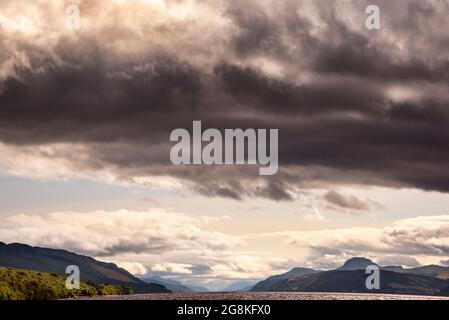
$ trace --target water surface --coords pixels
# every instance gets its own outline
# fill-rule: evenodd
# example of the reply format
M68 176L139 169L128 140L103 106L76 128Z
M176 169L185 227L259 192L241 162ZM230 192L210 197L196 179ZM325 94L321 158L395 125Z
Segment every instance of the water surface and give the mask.
M421 296L413 295L372 294L346 293L314 293L292 292L228 292L224 293L166 293L144 294L136 294L125 296L115 296L84 298L95 300L448 300L449 297Z

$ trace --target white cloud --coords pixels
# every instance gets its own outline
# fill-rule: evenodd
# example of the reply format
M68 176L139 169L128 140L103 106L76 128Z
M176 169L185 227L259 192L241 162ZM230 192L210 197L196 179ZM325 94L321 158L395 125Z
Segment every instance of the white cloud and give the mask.
M224 220L230 220L229 216L210 217L206 216L190 217L181 213L159 208L143 212L126 210L109 211L76 212L68 211L39 214L15 214L4 217L0 229L0 240L8 243L17 242L46 247L60 248L79 253L93 256L102 261L113 262L136 275L149 274L173 275L185 279L193 279L198 282L216 282L217 286L223 286L221 280L232 279L260 279L277 272L287 270L295 265L290 257L275 256L266 252L247 251L244 240L241 236L227 234L211 230L210 223Z
M115 260L114 262L120 267L135 275L145 275L148 271L149 270L140 263L133 262L119 261Z
M201 227L201 221L176 212L160 209L153 209L143 212L123 210L109 212L105 211L83 212L57 212L39 215L17 214L8 216L3 219L0 229L0 238L7 242L24 242L28 244L62 248L96 256L112 256L129 253L159 254L167 251L206 250L225 250L240 245L241 241L236 237L230 236L219 232L206 230Z
M192 273L191 268L194 266L189 264L171 263L166 263L162 264L156 264L153 268L152 266L151 271L156 272L164 272L182 274L190 274Z
M449 256L449 214L439 216L422 216L414 218L399 220L383 228L371 227L356 227L341 229L332 229L316 231L291 231L276 233L289 244L309 249L309 263L315 266L328 267L338 266L348 258L361 255L381 261L395 261L399 264L410 265L416 264L416 260L425 263L433 262L437 263L441 257Z
M90 149L96 147L86 144L62 143L58 143L35 145L17 145L7 144L0 142L0 153L2 156L0 159L0 169L9 175L40 180L65 180L83 178L115 185L128 186L134 185L143 186L148 189L171 190L175 190L180 189L184 186L179 179L165 175L155 176L150 175L142 176L142 175L124 178L115 172L113 166L105 164L100 160L92 157L92 153Z
M78 41L82 39L99 39L98 48L106 54L110 60L120 62L162 53L178 55L202 66L206 63L212 64L214 59L218 59L219 53L225 51L226 45L233 33L231 21L221 14L222 10L220 2L188 1L175 1L111 0L106 2L97 0L76 0L69 4L80 7L80 29L75 32L67 28L65 23L67 16L65 9L68 4L63 0L41 1L35 4L25 0L19 0L12 2L0 2L0 23L2 27L2 37L0 47L6 51L6 58L0 57L0 80L14 73L13 65L20 66L29 64L28 57L15 54L25 45L29 45L42 55L48 56L57 64L64 63L57 53L58 45L61 41Z
M75 177L86 176L90 173L82 171L82 163L88 160L87 157L86 147L82 145L68 144L53 144L33 146L22 146L10 145L0 142L0 153L3 155L0 160L0 167L5 171L12 175L23 177L39 178Z
M449 256L449 215L420 217L400 220L385 227L359 227L313 231L287 231L262 234L232 235L212 230L209 223L231 218L227 216L217 217L200 216L193 217L166 209L152 209L148 211L134 211L124 210L112 211L72 212L68 211L39 214L15 214L4 217L0 229L0 240L6 242L18 242L48 247L61 248L94 256L101 260L113 262L135 274L154 274L169 275L202 283L235 279L261 279L267 276L284 272L295 266L307 266L326 269L339 266L347 259L356 256L366 256L380 263L397 264L412 266L418 263L437 263ZM271 249L264 249L263 245L257 246L257 250L249 250L249 243L257 243L261 244L269 242ZM277 247L286 248L273 255L272 250ZM292 254L291 244L296 248L297 254Z

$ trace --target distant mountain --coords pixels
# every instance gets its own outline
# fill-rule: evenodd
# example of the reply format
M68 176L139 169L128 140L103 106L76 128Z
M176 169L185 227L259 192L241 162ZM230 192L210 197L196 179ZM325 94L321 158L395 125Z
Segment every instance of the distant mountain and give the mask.
M143 281L137 278L125 270L112 263L101 262L90 257L76 254L69 251L45 248L35 247L17 243L7 244L0 242L0 266L21 269L33 270L47 272L54 272L64 274L68 265L75 265L79 267L81 280L95 283L121 285L129 286L133 288L134 292L165 292L169 291L163 286L158 284L149 285Z
M195 292L210 292L210 290L204 287L190 284L188 284L188 287L192 289Z
M153 283L154 284L159 284L164 286L168 289L173 292L192 292L194 291L190 288L176 281L168 279L164 279L158 276L152 276L150 277L141 277L139 278L149 284Z
M449 283L445 280L432 277L409 274L405 274L388 271L380 271L380 289L373 291L366 288L365 283L367 275L364 270L333 270L312 274L306 275L296 278L283 280L272 285L271 291L319 292L378 293L401 294L432 295L436 295L440 294L442 290L448 287Z
M235 282L230 285L222 290L220 291L227 292L243 292L250 291L252 288L257 282L253 281L238 281L236 282Z
M371 265L376 265L377 267L377 264L370 260L366 258L360 257L355 257L346 261L343 266L337 269L340 270L366 270L367 267Z
M412 268L404 268L401 266L390 266L382 267L382 270L392 271L400 273L413 274L419 275L430 276L439 278L444 279L449 279L449 267L442 266L436 265L426 265L428 266L423 266Z
M183 284L180 282L158 276L146 276L148 277L143 276L145 277L140 277L140 279L147 283L152 284L158 284L162 285L168 289L173 292L208 292L209 290L205 288L198 286L187 284Z
M449 267L442 266L436 265L426 265L428 266L423 266L410 269L404 269L405 272L413 274L418 274L423 275L432 276L444 279L449 279Z
M252 287L251 291L272 291L271 288L274 285L287 279L294 279L301 276L308 274L310 274L320 272L313 269L297 267L283 274L272 276L264 280L259 282L255 285Z
M405 267L399 266L384 266L383 265L382 270L389 271L398 272L400 273L404 271L405 270L407 270L403 268Z
M270 277L254 286L251 291L282 291L305 292L346 292L408 294L431 295L449 295L449 267L433 265L425 266L414 268L404 268L401 266L392 266L380 267L380 290L371 291L366 288L365 283L367 276L365 272L366 268L371 265L379 266L369 259L361 257L355 257L347 261L340 267L335 270L325 271L316 271L312 269L296 268L285 274Z

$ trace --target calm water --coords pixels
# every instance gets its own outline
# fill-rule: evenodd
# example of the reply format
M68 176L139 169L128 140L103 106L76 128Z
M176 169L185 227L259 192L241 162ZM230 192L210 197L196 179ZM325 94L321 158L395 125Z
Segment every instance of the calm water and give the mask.
M266 293L239 292L235 293L173 293L165 294L138 294L126 296L114 296L87 298L94 300L447 300L449 297L437 297L423 296L401 295L377 294L331 293L286 293L268 292Z

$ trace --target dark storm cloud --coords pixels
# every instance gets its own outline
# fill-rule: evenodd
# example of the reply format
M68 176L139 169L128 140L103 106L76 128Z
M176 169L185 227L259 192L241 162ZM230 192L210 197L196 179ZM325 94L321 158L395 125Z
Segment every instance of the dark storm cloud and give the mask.
M328 81L324 80L308 85L297 85L280 80L272 79L248 68L243 69L237 66L225 65L218 68L217 72L226 90L239 104L248 106L260 111L276 113L311 114L317 114L335 111L341 112L348 111L357 111L369 113L380 113L379 107L388 103L382 99L380 90L374 86L369 84L362 85L350 80Z
M204 195L241 199L254 196L290 201L298 188L314 184L339 184L356 183L400 187L412 187L449 192L449 129L449 95L445 93L449 78L449 36L443 31L449 7L445 0L433 6L416 1L378 2L382 15L382 30L369 32L364 26L366 2L330 2L287 1L281 4L268 2L263 5L253 1L228 1L221 11L210 5L229 25L225 38L214 25L202 30L213 44L226 44L215 52L213 45L189 38L187 43L176 42L188 29L189 24L174 29L170 24L145 29L150 35L165 39L145 48L145 42L129 43L126 51L139 50L124 56L104 45L104 41L132 41L136 31L118 23L105 38L104 29L95 29L92 35L81 34L76 38L61 36L51 52L33 40L22 39L14 41L5 29L0 29L0 46L7 48L14 44L14 53L26 56L27 63L16 63L0 83L0 141L15 146L29 146L56 143L75 143L85 145L86 156L73 167L81 169L109 169L120 179L154 175L167 175L179 178ZM201 120L206 128L279 128L279 172L275 177L261 178L253 167L175 167L169 161L169 133L176 128L191 128L192 120ZM0 62L5 63L10 57L0 53ZM258 61L269 61L267 65L254 63ZM412 90L415 96L407 95Z
M0 97L0 119L2 131L16 130L20 133L20 129L35 130L36 135L24 136L15 134L5 138L7 142L16 140L25 142L51 142L53 138L57 140L75 141L109 141L122 137L148 140L149 135L157 139L166 118L188 115L195 111L195 106L200 103L202 86L199 73L188 66L165 58L151 60L152 70L127 71L134 66L124 66L122 70L109 70L99 56L97 60L93 57L93 61L87 61L75 66L60 67L52 65L44 65L45 73L36 73L31 70L19 70L20 79L10 78L4 81L2 93Z
M376 1L347 1L348 6L343 6L344 1L316 1L320 17L326 25L322 34L316 35L314 23L317 16L307 16L299 4L309 3L306 1L286 1L276 6L276 10L282 12L276 19L250 1L251 5L232 7L227 13L233 20L239 31L233 40L233 47L237 55L258 57L262 54L291 62L297 67L303 69L311 69L317 73L353 76L364 78L377 78L384 81L414 81L418 80L433 81L449 81L449 62L446 55L440 56L449 47L449 37L443 31L443 26L438 24L449 9L449 3L445 1L387 1L378 0ZM381 40L376 31L369 32L364 27L366 15L359 14L357 18L358 28L348 23L350 13L356 10L360 13L364 13L367 6L373 4L378 5L381 11L383 26L388 23L389 33L397 38L397 42L406 41L407 57L397 56L393 50L398 43L390 43ZM348 14L348 20L343 16Z

